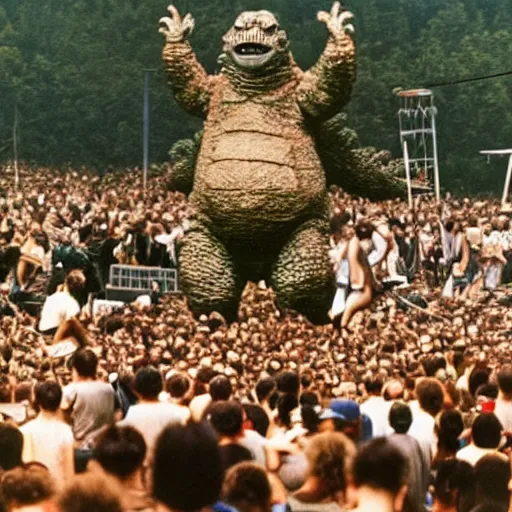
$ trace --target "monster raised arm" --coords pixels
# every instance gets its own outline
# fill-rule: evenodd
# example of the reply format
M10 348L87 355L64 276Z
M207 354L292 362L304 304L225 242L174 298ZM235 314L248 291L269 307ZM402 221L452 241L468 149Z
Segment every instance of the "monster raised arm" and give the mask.
M326 24L330 34L325 49L315 66L303 74L302 80L298 89L298 101L303 111L310 116L316 118L329 118L338 113L349 101L356 75L355 46L351 35L354 31L353 25L349 23L353 16L349 11L343 11L340 2L335 2L330 12L318 12L318 20Z
M194 20L189 13L182 19L178 11L172 4L168 8L171 17L161 18L159 22L162 26L159 30L165 37L166 42L163 51L163 58L169 82L178 103L186 110L195 115L206 117L210 99L211 81L214 77L210 77L198 61L192 48L187 39L194 27Z

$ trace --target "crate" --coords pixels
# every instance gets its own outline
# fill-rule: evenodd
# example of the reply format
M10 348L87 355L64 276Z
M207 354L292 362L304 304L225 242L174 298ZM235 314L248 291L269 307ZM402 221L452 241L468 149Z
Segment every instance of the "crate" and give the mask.
M152 267L125 265L112 265L110 269L109 284L109 288L119 290L124 290L140 294L151 293L152 283L155 281L159 283L161 293L176 293L178 290L178 277L176 269L166 269L158 267Z

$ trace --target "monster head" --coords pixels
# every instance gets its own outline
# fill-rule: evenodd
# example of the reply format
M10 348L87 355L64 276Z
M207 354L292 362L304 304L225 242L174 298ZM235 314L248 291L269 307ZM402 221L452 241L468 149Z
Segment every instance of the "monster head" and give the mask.
M259 72L288 51L288 39L285 31L281 30L277 19L273 14L264 10L259 11L246 11L239 16L232 27L223 38L225 54L229 55L237 67L249 72Z

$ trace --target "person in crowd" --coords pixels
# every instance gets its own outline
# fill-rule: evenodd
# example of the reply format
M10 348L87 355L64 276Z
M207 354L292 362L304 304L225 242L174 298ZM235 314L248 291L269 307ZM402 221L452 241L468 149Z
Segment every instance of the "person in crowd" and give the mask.
M498 449L502 440L502 434L503 430L500 422L494 413L481 413L474 421L471 430L471 443L457 452L457 459L465 461L474 466L477 464L480 459L487 455L491 454L500 457L504 460L507 460L505 456L498 452Z
M179 372L171 372L166 376L165 387L165 393L161 393L159 398L163 401L167 401L181 407L186 413L189 418L190 416L190 411L188 407L189 399L189 393L191 389L191 381L186 374Z
M442 385L434 378L423 378L418 380L415 390L418 405L412 408L413 416L413 422L408 433L418 441L422 449L426 461L430 465L432 460L436 442L435 433L435 418L442 409L444 401L444 393Z
M47 512L58 512L54 506L52 501L56 494L55 482L46 468L38 463L33 463L22 467L18 467L10 470L3 474L0 484L0 494L3 507L6 512L28 511Z
M244 447L242 441L244 434L243 430L244 416L244 412L243 408L239 403L232 401L219 401L212 404L209 410L207 418L219 437L219 447L224 471L240 462L253 460L254 456L248 449Z
M91 473L75 476L71 483L67 487L64 492L60 494L57 501L59 512L125 512L122 505L121 488L114 478L110 478L106 475L98 475Z
M152 484L152 491L158 507L158 512L194 512L200 510L211 512L223 510L223 507L217 507L221 493L224 476L224 471L221 454L216 435L207 423L190 423L185 426L169 426L162 433L156 445Z
M434 482L434 496L432 512L467 512L471 511L475 503L475 477L474 468L465 461L454 459L447 459L440 463L437 470Z
M8 423L0 423L0 468L4 471L8 471L17 467L21 466L22 462L23 444L23 434L16 426Z
M253 454L255 462L273 471L279 467L279 458L277 453L270 447L267 439L267 435L270 423L267 415L261 406L249 403L243 405L245 421L243 427L243 435L238 442Z
M272 512L272 490L270 482L266 472L261 466L251 462L242 462L228 469L225 477L222 489L222 498L225 503L233 507L239 512Z
M362 512L378 510L384 512L401 512L404 508L407 491L407 472L408 468L407 461L401 450L387 439L382 437L370 441L360 448L354 459L352 473L352 479L357 503L356 510Z
M76 296L81 293L85 285L85 278L82 272L78 270L73 270L66 277L62 289L47 297L43 306L39 323L39 331L43 334L53 336L53 344L66 340L71 340L81 347L88 345L87 332L78 319L81 309Z
M347 489L350 477L351 465L356 452L355 446L351 440L340 432L327 432L318 434L311 438L306 447L305 451L308 463L308 471L306 479L303 485L289 497L288 504L292 512L310 511L314 510L318 512L327 511L342 511L347 503Z
M423 511L426 499L426 494L430 477L430 468L425 458L418 441L414 438L407 434L413 421L411 409L406 403L400 402L395 402L391 407L389 414L389 423L394 432L388 437L388 441L399 450L401 451L408 464L406 506L406 510L411 511Z
M461 413L457 410L445 410L440 414L436 423L437 449L432 465L434 470L441 461L454 458L461 447L461 443L460 438L464 430L464 422Z
M89 464L89 470L94 472L94 463L98 464L102 470L112 477L116 479L121 488L121 500L124 512L151 512L154 508L154 504L147 492L145 485L143 464L146 457L147 448L142 435L132 427L126 427L112 426L102 433L93 450L93 459Z
M63 389L61 408L71 424L76 448L81 451L90 450L94 436L104 427L113 423L115 415L115 395L113 387L99 379L97 375L98 361L94 352L89 349L80 349L72 356L71 363L73 381ZM76 457L80 458L81 453L75 453ZM83 464L78 466L83 469Z
M62 398L62 389L57 382L48 381L44 383L37 384L35 388L35 405L40 411L36 419L30 421L20 428L23 435L23 462L39 462L47 467L57 486L62 488L74 475L74 439L71 427L62 420L59 410Z
M512 366L506 365L502 367L497 376L497 380L499 388L499 395L496 401L494 412L502 425L505 432L512 434Z
M147 448L147 461L150 462L157 438L165 427L170 424L184 424L189 420L189 415L184 409L177 405L170 403L160 402L159 396L163 388L163 380L158 370L151 366L147 366L138 370L135 376L134 385L134 390L139 400L137 404L130 406L126 416L119 424L123 426L130 426L136 429L143 435Z
M495 455L486 455L480 459L474 467L476 487L476 504L478 505L490 502L495 502L508 509L510 494L508 488L511 477L511 469L509 461Z
M369 417L372 425L373 437L380 437L388 434L389 430L388 415L390 406L390 402L386 401L382 395L384 384L383 380L380 376L367 378L364 382L365 389L369 397L360 406L361 413Z
M209 392L209 386L211 381L216 375L214 371L209 367L205 367L200 369L197 373L195 383L194 396L191 401L189 406L191 413L191 419L196 422L202 421L205 411L212 402L212 398Z

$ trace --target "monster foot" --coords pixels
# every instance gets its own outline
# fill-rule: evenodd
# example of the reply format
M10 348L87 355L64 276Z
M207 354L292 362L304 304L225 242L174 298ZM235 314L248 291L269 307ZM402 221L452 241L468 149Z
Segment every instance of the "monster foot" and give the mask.
M196 224L187 234L183 241L179 256L180 270L180 285L189 302L189 306L195 315L208 314L213 311L219 311L228 321L236 319L239 301L242 290L242 285L238 276L231 258L224 245L205 228Z
M293 309L304 314L314 323L328 323L328 312L334 293L334 276L328 255L329 247L327 226L323 221L315 220L303 224L290 238L282 250L275 264L272 274L271 281L276 293L279 306Z

